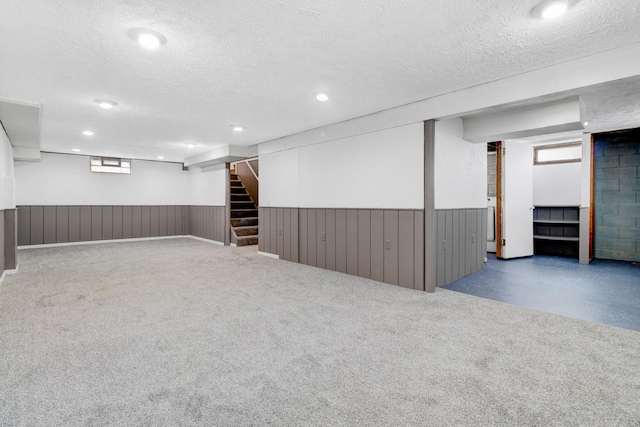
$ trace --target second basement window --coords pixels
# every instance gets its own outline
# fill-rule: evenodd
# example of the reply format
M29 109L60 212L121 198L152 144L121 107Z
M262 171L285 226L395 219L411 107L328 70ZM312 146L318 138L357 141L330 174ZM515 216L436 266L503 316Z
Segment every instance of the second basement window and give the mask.
M131 159L127 159L104 157L91 157L91 172L106 173L127 174L131 174Z
M534 165L543 164L567 163L572 162L581 162L582 156L582 145L579 141L574 143L558 144L534 147Z

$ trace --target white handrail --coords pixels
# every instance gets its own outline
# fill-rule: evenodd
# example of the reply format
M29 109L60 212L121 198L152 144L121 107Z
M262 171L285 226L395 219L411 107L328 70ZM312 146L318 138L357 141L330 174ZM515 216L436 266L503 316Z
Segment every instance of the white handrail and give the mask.
M245 163L249 168L252 173L258 182L259 182L259 178L255 171L250 164L249 161L256 160L259 158L254 158L252 159L248 159L235 162L231 163L234 165L236 165L240 163Z

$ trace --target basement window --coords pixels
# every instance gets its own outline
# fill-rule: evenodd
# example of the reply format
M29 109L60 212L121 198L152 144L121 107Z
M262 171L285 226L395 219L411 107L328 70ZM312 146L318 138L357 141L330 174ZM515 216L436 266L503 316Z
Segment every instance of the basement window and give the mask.
M547 164L552 164L576 162L581 162L582 156L582 146L581 142L574 142L572 143L566 143L534 147L534 165Z
M127 174L131 174L131 159L126 159L107 157L91 157L90 164L91 172L104 173Z

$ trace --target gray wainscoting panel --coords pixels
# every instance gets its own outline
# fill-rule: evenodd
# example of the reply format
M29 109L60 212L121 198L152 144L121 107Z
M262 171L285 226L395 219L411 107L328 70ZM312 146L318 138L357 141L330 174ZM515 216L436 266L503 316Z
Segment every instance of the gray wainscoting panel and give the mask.
M158 236L168 236L168 206L158 206Z
M265 247L265 227L259 227L258 232L258 248L260 252L268 252ZM265 216L269 210L263 207L259 207L258 212L258 224L265 224Z
M146 238L151 236L151 206L142 206L141 209L141 224L140 222L141 237Z
M6 209L3 216L4 224L3 229L0 229L1 234L4 230L4 235L0 236L0 240L4 241L4 270L15 270L17 267L17 209Z
M128 239L133 237L133 206L122 206L122 238Z
M413 211L414 215L414 289L425 291L425 257L424 212L422 211Z
M30 216L30 206L19 206L17 209L18 213L17 217L18 227L18 245L21 246L30 245L30 225L31 221Z
M43 211L43 218L44 222L43 227L43 244L49 244L56 243L56 206L44 206Z
M0 275L3 274L6 268L5 263L6 256L5 255L5 215L4 211L0 211L0 254L3 254L0 257Z
M358 252L358 270L357 275L361 277L371 278L371 211L363 209L364 210L358 210L357 220L358 238L358 244L357 248Z
M325 211L326 221L325 219L326 229L326 242L325 246L326 250L325 255L325 268L332 271L336 271L336 213L335 209L326 209Z
M336 267L336 271L343 273L347 273L347 219L346 210L342 209L338 209L335 211L336 223L336 242L335 247Z
M398 211L398 284L403 287L410 288L414 288L414 265L415 259L414 255L415 245L414 238L415 234L414 225L415 227L414 211Z
M113 206L102 206L102 240L113 240Z
M68 210L69 214L68 221L69 219L69 242L78 242L81 240L80 233L80 221L81 215L80 206L69 206Z
M224 206L190 206L183 209L188 212L188 223L184 227L189 229L189 234L209 240L213 240L224 243L225 223L226 214Z
M44 244L44 210L43 206L31 206L30 213L31 213L30 220L30 234L31 232L30 240L30 244Z
M123 239L123 206L113 206L112 211L112 239Z
M396 210L385 210L384 215L384 237L385 241L384 262L384 282L389 284L398 285L398 279L399 275L398 271L399 267L399 261L398 257L399 251L399 232L398 228L399 224L398 219L400 213Z
M55 243L65 243L69 242L69 206L56 206L56 234Z
M38 244L48 244L147 237L183 235L188 226L188 218L184 217L188 210L188 206L21 206L17 207L18 246L24 246ZM215 218L218 222L212 225L210 231L218 238L223 238L224 213L220 207L198 207L209 210L211 222Z
M260 242L262 251L277 254L283 259L349 274L363 276L370 275L372 279L409 288L424 290L424 213L420 210L319 209L306 208L298 209L260 207L261 222L260 231L265 236ZM283 245L268 242L272 239L274 227L279 236L282 230Z
M103 240L102 237L102 206L91 206L91 240L95 241L99 240Z
M487 209L465 209L455 210L436 210L437 226L437 240L438 244L436 282L437 286L442 286L485 268L484 258L486 257L486 230Z
M320 268L326 268L326 210L322 209L318 209L316 215L316 254L317 258L316 262L316 266Z
M276 245L276 253L283 257L284 253L284 211L283 207L276 209L276 226L277 230Z
M380 210L373 210L371 213L371 279L377 281L384 282L384 211Z

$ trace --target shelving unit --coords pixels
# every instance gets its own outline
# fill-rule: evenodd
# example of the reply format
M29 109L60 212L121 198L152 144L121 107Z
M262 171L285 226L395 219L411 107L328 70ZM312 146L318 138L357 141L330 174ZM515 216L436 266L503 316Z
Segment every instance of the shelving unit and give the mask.
M578 206L535 206L533 223L534 239L534 254L541 254L572 257L579 257L579 215L580 211Z

